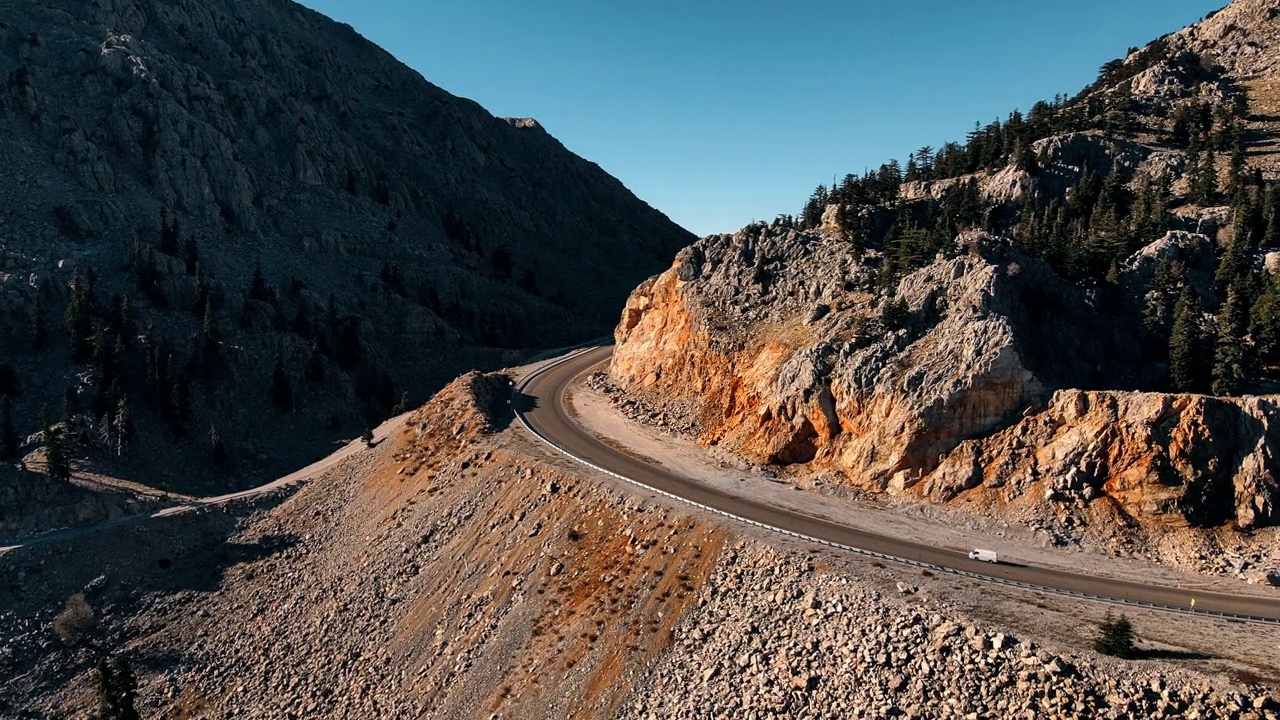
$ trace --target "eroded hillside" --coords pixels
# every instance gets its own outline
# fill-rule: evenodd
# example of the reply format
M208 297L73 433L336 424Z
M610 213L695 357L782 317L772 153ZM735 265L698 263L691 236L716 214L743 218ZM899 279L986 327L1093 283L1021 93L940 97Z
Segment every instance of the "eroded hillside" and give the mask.
M418 403L464 369L508 364L516 348L582 340L606 329L632 286L663 266L691 237L592 163L569 152L534 120L494 118L476 104L440 90L350 29L289 1L11 0L0 4L0 142L6 165L0 180L0 395L10 396L13 439L0 446L6 462L41 449L41 410L68 442L71 472L99 471L182 492L206 494L304 464L336 437L351 437L408 401ZM37 451L29 464L43 471L44 456Z
M1101 608L1075 608L1042 598L1029 616L1025 602L987 589L969 590L914 572L822 555L766 535L746 535L583 474L507 423L507 376L470 374L450 385L390 438L288 497L155 523L133 531L0 556L9 584L1 589L0 714L6 717L78 716L91 708L90 668L101 652L126 661L139 675L139 707L144 717L524 718L767 715L797 717L832 712L878 716L947 705L957 713L1010 714L1052 707L1063 715L1179 713L1273 717L1278 707L1264 690L1221 675L1204 676L1148 659L1124 667L1082 651ZM1230 656L1195 666L1255 680L1278 672L1254 657L1256 643L1270 642L1266 627L1246 638L1205 640ZM1142 643L1209 637L1193 620L1178 632L1155 617L1139 617ZM1043 618L1016 637L1002 619L974 620L970 602L990 613ZM1032 639L1050 625L1058 629L1048 643ZM64 608L87 607L88 619Z

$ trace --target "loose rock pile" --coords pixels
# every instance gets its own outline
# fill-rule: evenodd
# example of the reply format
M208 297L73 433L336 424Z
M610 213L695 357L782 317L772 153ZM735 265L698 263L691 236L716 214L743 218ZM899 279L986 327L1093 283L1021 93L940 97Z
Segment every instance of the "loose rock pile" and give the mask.
M681 622L673 648L637 686L637 693L620 715L624 718L829 718L1144 717L1149 718L1280 717L1280 706L1270 694L1214 690L1189 674L1166 673L1134 663L1070 657L965 620L942 608L883 596L839 576L815 573L803 559L744 544L726 552L717 575L702 591L699 605Z
M698 433L698 425L693 416L692 403L675 401L670 401L663 403L651 403L639 392L627 392L617 386L607 372L595 372L589 376L586 383L588 387L607 396L614 407L629 419L679 435L696 437Z

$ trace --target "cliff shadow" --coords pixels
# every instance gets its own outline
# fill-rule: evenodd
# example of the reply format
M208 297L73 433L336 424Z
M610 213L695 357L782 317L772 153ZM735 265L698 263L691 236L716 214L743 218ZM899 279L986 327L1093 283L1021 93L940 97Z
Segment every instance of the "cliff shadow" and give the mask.
M1168 648L1164 649L1152 648L1138 648L1134 654L1134 659L1143 660L1208 660L1217 659L1218 656L1195 651Z
M44 663L54 682L66 684L90 672L97 658L116 653L138 637L136 629L121 630L121 621L148 615L156 621L145 632L165 631L167 626L184 623L200 608L202 595L219 590L232 568L244 566L239 575L249 582L275 573L278 562L260 562L298 545L300 538L290 533L270 533L249 541L232 540L245 514L213 513L199 517L166 518L146 526L87 534L57 547L42 546L24 554L20 551L0 557L0 576L8 580L0 589L0 606L13 611L6 623L0 621L0 633L12 634L15 627L31 626L31 618L55 617L52 642L43 635L31 634L16 639L23 645L6 671L29 672ZM130 658L144 668L169 667L186 656L177 650L169 657L145 651ZM6 706L0 701L0 715Z
M513 395L511 403L511 407L514 412L510 414L514 417L514 413L524 413L532 411L542 407L538 396L527 394L517 390Z
M283 493L268 500L202 508L193 512L70 533L51 541L20 548L0 556L0 605L23 615L47 609L57 610L73 594L84 593L93 606L100 600L124 609L144 596L185 591L208 592L221 588L227 572L235 566L256 563L296 546L300 539L290 534L274 533L247 540L238 537L247 514L281 503L290 493Z

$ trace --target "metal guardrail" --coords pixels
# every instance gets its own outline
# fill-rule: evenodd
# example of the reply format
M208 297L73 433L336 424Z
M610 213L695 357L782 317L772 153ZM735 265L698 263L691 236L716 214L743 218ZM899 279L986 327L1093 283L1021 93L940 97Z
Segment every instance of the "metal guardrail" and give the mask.
M575 455L545 436L528 422L515 399L534 378L549 370L596 348L584 347L576 349L532 372L513 387L512 407L515 415L525 429L555 451L584 466L632 485L708 512L797 539L877 559L987 583L1043 592L1072 598L1198 617L1212 617L1241 622L1275 625L1280 625L1280 618L1275 618L1205 610L1194 610L1178 606L1133 600L1112 596L1100 595L1012 580L877 552L806 535L731 513L646 484L599 466Z

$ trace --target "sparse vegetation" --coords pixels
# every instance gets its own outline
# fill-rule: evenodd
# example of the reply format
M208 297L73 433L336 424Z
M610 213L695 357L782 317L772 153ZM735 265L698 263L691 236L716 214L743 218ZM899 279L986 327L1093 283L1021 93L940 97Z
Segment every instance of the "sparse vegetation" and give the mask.
M135 706L137 685L132 669L125 660L117 658L100 660L94 672L94 682L97 699L97 709L91 716L91 720L139 720L140 716Z
M1126 615L1122 614L1116 619L1109 611L1099 626L1098 633L1093 646L1097 652L1120 658L1131 658L1135 656L1136 652L1133 627L1131 622Z
M96 627L96 617L82 593L76 593L68 598L63 609L55 618L52 624L52 628L61 641L67 645L72 646L79 644Z
M43 425L42 435L46 466L46 473L50 476L64 481L69 479L71 475L71 470L64 425L51 425L47 420Z

